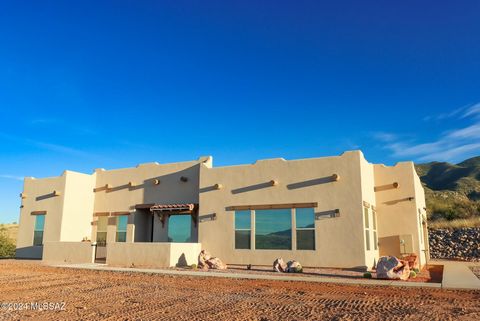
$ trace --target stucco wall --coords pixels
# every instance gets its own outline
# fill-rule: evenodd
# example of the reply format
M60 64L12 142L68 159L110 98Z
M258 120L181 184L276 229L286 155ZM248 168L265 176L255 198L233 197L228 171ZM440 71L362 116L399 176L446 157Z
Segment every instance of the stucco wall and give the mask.
M195 263L196 264L198 260L198 256L201 250L201 244L197 243L109 243L107 246L107 264L118 266L133 266L156 267L175 267L177 263L190 265Z
M211 168L202 167L200 173L200 213L199 240L208 251L228 263L269 265L278 257L282 257L286 260L297 259L305 266L353 267L366 266L366 258L363 250L364 238L362 224L362 198L360 164L361 152L346 152L342 156L288 161L281 159L263 160L251 165L247 165ZM231 206L270 204L304 203L319 202L315 212L319 214L339 209L341 216L334 218L327 218L315 221L316 251L284 250L235 250L234 245L234 212L226 209ZM332 174L339 174L340 181L331 181ZM269 186L268 182L273 179L278 181L278 186ZM222 184L223 188L219 190L212 187L216 184ZM216 220L207 219L211 214L216 214Z
M19 229L17 239L17 244L16 257L21 258L41 258L42 246L33 246L34 227L37 216L30 214L35 211L46 211L43 242L56 241L60 241L61 227L64 199L65 193L66 175L65 173L58 177L38 179L30 178L25 178L23 193L26 196L21 201L22 208L20 210ZM59 196L52 195L54 191L60 192Z
M374 165L375 173L375 186L383 186L398 182L399 186L398 188L385 189L376 193L379 231L380 255L393 255L387 251L392 246L388 241L389 237L401 235L412 235L413 241L413 250L419 257L421 265L425 264L425 256L420 243L420 234L418 216L418 206L422 205L417 203L417 198L423 198L423 188L415 183L416 173L412 162L403 162L391 167L380 165ZM390 245L382 248L382 238L388 238L384 241ZM423 204L424 200L418 200Z
M92 263L94 256L94 248L90 242L47 242L44 244L43 257L43 261L49 263Z

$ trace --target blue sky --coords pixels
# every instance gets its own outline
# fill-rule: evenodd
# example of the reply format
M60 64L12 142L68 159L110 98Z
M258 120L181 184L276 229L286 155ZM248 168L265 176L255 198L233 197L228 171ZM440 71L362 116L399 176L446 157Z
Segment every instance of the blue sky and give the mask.
M195 159L202 155L213 155L216 165L250 163L262 158L283 157L287 159L334 155L353 149L362 149L369 161L390 164L403 160L427 161L434 160L457 162L480 153L480 2L403 1L399 2L341 1L330 2L308 1L176 1L4 1L0 2L0 176L0 223L17 220L22 176L44 177L58 175L65 169L90 173L93 169L126 167L149 161L168 162Z

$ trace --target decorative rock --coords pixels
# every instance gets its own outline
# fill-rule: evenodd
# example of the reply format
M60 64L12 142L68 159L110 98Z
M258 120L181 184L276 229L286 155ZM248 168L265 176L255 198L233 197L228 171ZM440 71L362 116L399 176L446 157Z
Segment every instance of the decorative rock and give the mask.
M429 245L431 258L442 259L456 259L466 261L480 261L480 254L478 250L480 247L480 228L462 228L453 230L447 229L435 229L429 230Z
M286 272L291 273L299 273L303 272L303 268L301 264L299 262L292 260L294 261L290 261L287 263L287 267Z
M406 261L400 260L395 257L391 256L384 256L379 258L377 265L377 278L384 279L396 279L405 280L409 278L410 272L409 263Z
M208 251L204 250L202 250L199 255L198 260L198 268L206 270L211 269L227 269L227 265L222 262L219 258L213 257L211 255Z
M278 258L274 261L273 266L273 270L277 272L286 272L287 268L287 265L282 258Z

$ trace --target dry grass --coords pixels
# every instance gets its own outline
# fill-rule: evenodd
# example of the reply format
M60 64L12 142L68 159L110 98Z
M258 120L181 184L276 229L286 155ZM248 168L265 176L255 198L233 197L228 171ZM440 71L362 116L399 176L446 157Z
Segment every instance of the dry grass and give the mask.
M4 229L6 230L6 234L16 243L17 236L18 232L18 224L0 224L0 230Z
M480 217L472 217L474 218L462 219L457 219L449 221L447 220L438 220L431 222L428 223L428 227L431 229L454 229L463 228L476 227L480 227Z

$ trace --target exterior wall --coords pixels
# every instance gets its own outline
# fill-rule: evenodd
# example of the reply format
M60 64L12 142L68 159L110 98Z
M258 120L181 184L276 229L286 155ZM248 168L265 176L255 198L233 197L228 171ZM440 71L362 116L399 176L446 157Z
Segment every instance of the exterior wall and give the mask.
M380 251L380 255L400 255L407 252L410 249L419 256L420 265L424 265L426 261L424 249L424 245L421 244L418 211L419 207L424 207L424 202L423 188L414 182L418 178L412 162L402 162L393 167L389 167L382 165L374 165L375 173L375 186L385 186L398 181L399 187L384 190L376 192L378 223ZM405 246L396 246L394 241L392 244L392 237L400 237L405 242Z
M80 242L85 238L89 239L91 234L91 216L93 212L94 197L93 190L95 183L95 175L90 175L67 171L66 174L66 181L63 210L62 214L60 241L67 242Z
M71 263L75 264L86 263L92 263L94 258L94 248L91 242L45 242L43 250L43 261L51 264L54 263Z
M38 259L42 258L42 246L33 246L33 242L34 228L36 216L31 214L33 211L46 211L43 242L53 242L60 241L61 228L66 180L66 172L58 177L39 179L29 178L25 178L23 194L27 196L22 201L22 207L20 211L19 228L17 240L16 258L34 258ZM57 191L61 194L55 197L52 191Z
M370 208L368 208L369 216L370 227L369 231L370 237L370 250L368 251L366 247L366 239L364 231L364 236L363 247L365 255L365 259L368 267L373 267L378 260L379 256L379 251L375 249L373 230L372 226L373 221L372 206L376 208L375 181L374 168L372 164L368 163L362 155L360 163L361 165L361 184L362 200L370 204ZM365 231L365 221L366 220L362 219L362 225ZM377 234L378 232L378 225L377 227ZM378 224L378 217L377 222Z
M362 227L362 198L360 166L361 152L345 152L343 156L289 161L281 159L263 160L251 165L212 168L202 167L200 173L200 209L199 240L207 250L227 263L270 265L278 257L298 260L305 266L348 267L363 267L367 266L364 250L364 233ZM340 217L315 220L316 251L294 250L236 250L234 244L234 212L227 209L232 206L270 204L301 203L319 202L315 211L317 215L327 211L340 210ZM270 186L266 183L273 179L278 180L279 186ZM339 174L340 180L335 182L331 181L332 174ZM216 220L203 219L216 213ZM223 188L219 190L212 187L216 184L222 184ZM255 228L252 223L252 234Z
M172 267L178 264L182 266L186 265L197 264L198 256L201 250L201 243L109 243L107 246L107 265L119 266Z

